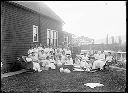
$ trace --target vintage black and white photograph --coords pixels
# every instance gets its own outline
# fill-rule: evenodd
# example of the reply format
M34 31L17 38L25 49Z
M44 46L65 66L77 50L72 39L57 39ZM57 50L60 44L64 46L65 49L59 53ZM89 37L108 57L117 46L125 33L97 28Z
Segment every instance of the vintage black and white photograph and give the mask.
M74 92L127 92L126 87L126 1L1 1L1 92L6 93L51 93Z

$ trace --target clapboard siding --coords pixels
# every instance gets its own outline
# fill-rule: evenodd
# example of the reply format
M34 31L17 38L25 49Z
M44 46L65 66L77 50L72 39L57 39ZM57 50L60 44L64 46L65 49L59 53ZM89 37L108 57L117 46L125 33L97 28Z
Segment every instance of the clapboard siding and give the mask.
M1 35L2 33L1 42L2 45L1 50L1 60L2 60L4 65L4 69L7 71L10 71L14 69L14 68L18 68L18 64L17 57L19 57L23 55L26 55L28 50L31 46L31 45L35 43L33 43L33 25L34 25L38 26L39 40L39 42L37 43L47 44L47 29L52 29L58 31L60 34L62 30L62 26L61 23L54 20L48 17L41 15L34 11L30 10L26 8L21 7L17 5L11 4L7 2L1 2L1 12L2 26ZM59 36L59 39L63 37ZM59 42L61 42L60 40Z
M19 7L17 7L8 3L3 3L5 4L1 3L3 4L2 6L2 10L6 12L2 12L2 17L3 21L2 26L2 60L4 60L4 62L5 66L10 67L6 70L11 70L12 68L16 68L14 67L17 61L17 57L21 56L22 55L26 54L27 50L29 49L33 39L33 31L32 33L33 29L33 25L37 25L38 27L39 23L39 18L37 14L31 12L26 10ZM12 63L11 65L12 67L6 65L10 65L10 63Z
M6 12L2 12L2 20L3 18L2 27L2 62L4 59L4 65L6 70L9 71L15 68L15 67L17 60L16 60L18 56L25 55L28 49L29 49L32 42L33 35L32 37L33 24L34 25L39 25L39 20L38 15L35 14L31 12L21 8L15 6L7 3L4 3L2 6L2 10Z
M40 24L41 30L40 28L41 32L40 30L41 34L41 43L44 43L42 44L47 45L47 29L55 30L59 32L60 34L62 31L61 24L60 24L53 20L44 16L40 16ZM61 38L62 38L62 37L61 36Z

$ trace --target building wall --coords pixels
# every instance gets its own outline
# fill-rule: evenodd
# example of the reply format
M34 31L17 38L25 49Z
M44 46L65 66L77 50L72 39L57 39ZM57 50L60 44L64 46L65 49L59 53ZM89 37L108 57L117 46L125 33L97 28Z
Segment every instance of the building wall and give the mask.
M58 45L63 45L64 39L64 32L60 31L58 34Z
M46 37L47 35L46 30L47 32L47 28L55 29L59 31L61 31L61 25L55 21L50 19L51 18L44 17L46 16L41 16L37 13L14 5L7 2L1 2L1 20L2 18L1 26L2 30L1 31L1 59L3 63L3 68L5 71L9 71L18 70L17 68L20 68L20 65L17 60L17 57L19 57L23 55L26 55L28 50L33 43L33 25L34 25L38 26L39 40L38 44L39 43L46 43L47 41Z
M40 31L41 29L40 34L41 32L40 36L41 34L40 42L45 45L47 45L47 29L55 30L59 32L58 33L59 35L58 35L59 37L58 37L58 44L61 44L59 42L60 42L59 38L60 39L60 37L59 34L60 36L61 35L62 29L62 25L58 22L49 18L44 17L46 16L41 16L40 19ZM61 37L61 38L62 38L63 37Z

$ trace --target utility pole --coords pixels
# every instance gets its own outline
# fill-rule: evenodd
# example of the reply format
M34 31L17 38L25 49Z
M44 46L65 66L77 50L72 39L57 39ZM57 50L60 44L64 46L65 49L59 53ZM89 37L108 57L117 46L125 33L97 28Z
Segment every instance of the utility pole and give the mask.
M121 36L118 36L119 43L121 46L122 42Z
M108 44L108 33L106 39L106 44Z
M111 36L112 42L113 45L114 43L114 36Z

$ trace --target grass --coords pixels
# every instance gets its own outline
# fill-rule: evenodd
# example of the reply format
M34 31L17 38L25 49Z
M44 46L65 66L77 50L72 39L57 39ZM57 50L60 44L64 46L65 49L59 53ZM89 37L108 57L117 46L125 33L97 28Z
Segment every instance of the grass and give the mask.
M26 91L30 93L37 93L37 91L41 91L45 93L45 92L52 91L70 92L124 92L126 87L126 72L122 71L118 72L114 70L112 71L100 71L92 73L86 72L79 72L63 73L59 73L61 72L54 70L56 71L51 70L53 71L43 71L40 73L24 73L16 75L11 77L3 78L2 81L2 85L1 90L6 91L15 91L22 92ZM97 87L93 89L83 85L86 83L100 83L104 84L104 87Z

